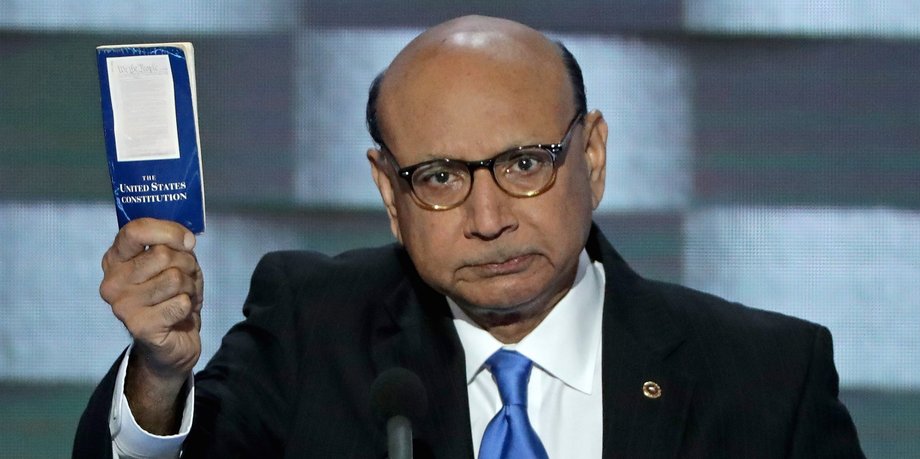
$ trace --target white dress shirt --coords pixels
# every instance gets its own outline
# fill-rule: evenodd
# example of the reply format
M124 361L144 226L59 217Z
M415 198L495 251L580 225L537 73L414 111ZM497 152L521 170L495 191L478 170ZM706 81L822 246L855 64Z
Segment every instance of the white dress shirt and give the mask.
M116 377L115 386L109 420L110 431L113 439L113 458L171 459L179 457L182 445L191 428L194 410L194 377L190 374L188 384L189 390L185 401L179 433L174 435L160 436L149 433L137 424L124 393L125 377L131 350L129 346L121 363Z
M506 346L473 322L452 300L448 299L458 334L465 353L470 415L474 454L478 457L480 444L487 425L502 406L498 388L491 374L484 366L487 359L500 348L513 349L532 360L534 364L528 387L528 417L550 458L602 458L603 413L601 374L601 331L605 274L600 262L591 263L585 251L580 256L577 275L573 286L539 325L518 343Z
M448 297L448 303L454 316L454 322L465 353L471 425L474 453L478 457L481 440L486 427L502 406L497 386L483 363L501 347L516 350L533 361L534 365L528 387L528 415L550 458L600 458L602 450L601 330L605 276L602 264L598 262L591 263L585 250L580 255L575 282L572 287L547 316L534 330L517 344L505 346L476 324ZM177 458L192 424L194 403L194 388L191 376L179 433L175 435L159 436L148 433L137 424L124 395L124 382L130 347L116 377L110 421L114 458Z

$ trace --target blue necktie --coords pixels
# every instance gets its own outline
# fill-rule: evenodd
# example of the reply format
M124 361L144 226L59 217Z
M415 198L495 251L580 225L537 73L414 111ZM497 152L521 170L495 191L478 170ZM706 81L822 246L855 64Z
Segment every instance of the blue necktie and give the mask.
M497 383L503 404L502 408L489 423L482 438L479 455L479 459L548 459L548 455L529 421L527 413L527 387L533 363L526 357L516 352L502 349L493 354L486 362Z

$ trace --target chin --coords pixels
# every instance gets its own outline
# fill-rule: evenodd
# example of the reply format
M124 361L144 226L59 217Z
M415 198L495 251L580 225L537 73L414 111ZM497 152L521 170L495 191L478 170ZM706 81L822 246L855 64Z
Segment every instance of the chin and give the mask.
M546 282L535 282L533 278L527 280L521 279L507 279L494 279L485 282L481 281L467 287L466 291L458 291L457 296L468 304L489 309L514 309L526 304L537 302L546 293L533 286L546 287Z
M503 306L478 306L470 304L462 304L458 303L465 312L475 321L481 325L489 327L510 325L521 321L536 314L535 307L529 304L501 307Z
M472 318L478 322L484 321L490 325L508 325L544 313L546 309L550 307L549 300L541 297L538 292L532 295L524 294L512 295L482 296L478 295L458 297L453 297L460 307Z

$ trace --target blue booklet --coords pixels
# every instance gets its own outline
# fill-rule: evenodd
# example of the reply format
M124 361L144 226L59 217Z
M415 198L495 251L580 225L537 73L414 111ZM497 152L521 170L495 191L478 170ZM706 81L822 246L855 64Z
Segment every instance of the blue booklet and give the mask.
M100 85L104 137L119 228L134 218L151 217L179 222L195 233L203 233L205 226L205 211L198 122L193 48L190 42L153 44L97 46L97 61Z

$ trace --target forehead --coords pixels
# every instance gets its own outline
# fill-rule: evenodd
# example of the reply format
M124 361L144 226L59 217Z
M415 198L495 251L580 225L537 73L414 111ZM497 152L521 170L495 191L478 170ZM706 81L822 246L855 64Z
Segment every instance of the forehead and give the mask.
M387 73L381 88L378 110L387 143L402 165L439 156L448 156L468 159L479 158L518 144L555 141L572 114L572 94L560 55L553 44L549 48L511 41L483 47L471 46L433 47L420 50L401 62L395 61Z

